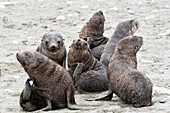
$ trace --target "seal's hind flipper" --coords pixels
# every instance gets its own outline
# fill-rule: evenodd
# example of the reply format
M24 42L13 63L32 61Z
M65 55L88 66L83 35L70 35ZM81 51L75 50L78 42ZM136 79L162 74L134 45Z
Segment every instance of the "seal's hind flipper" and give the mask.
M30 82L30 78L29 77L25 83L25 87L23 93L23 100L29 100L29 99L31 95L31 86L29 80Z
M108 94L107 96L97 99L94 100L96 101L102 101L100 100L110 101L112 99L113 95L113 93Z
M111 100L113 96L113 92L108 92L110 93L106 96L98 99L92 100L85 99L87 100L85 101L110 101Z

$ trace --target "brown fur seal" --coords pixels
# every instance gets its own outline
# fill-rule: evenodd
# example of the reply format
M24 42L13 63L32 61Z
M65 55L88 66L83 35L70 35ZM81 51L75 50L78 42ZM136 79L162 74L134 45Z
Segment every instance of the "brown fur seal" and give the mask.
M41 44L37 49L36 51L41 53L43 54L55 62L59 64L65 68L66 68L66 50L63 40L64 40L62 36L58 33L54 32L49 32L51 33L47 33L42 37Z
M70 47L68 54L68 68L71 75L73 77L76 89L81 93L84 92L97 92L104 91L108 89L107 71L107 70L105 66L94 58L93 54L92 54L90 49L89 46L85 40L81 39L78 39L74 41Z
M139 22L135 20L126 20L128 21L124 21L118 24L114 33L107 43L106 46L106 48L104 49L100 59L100 63L101 61L107 68L110 60L110 59L114 52L116 45L119 41L120 40L125 37L132 35L135 33L139 26Z
M16 56L18 60L21 64L25 70L28 74L30 78L34 80L34 86L33 88L36 90L32 92L35 93L31 98L30 96L31 101L28 102L28 104L33 104L31 99L36 97L34 95L40 95L40 96L44 98L40 100L43 100L37 102L46 103L47 104L47 108L46 106L43 110L48 110L66 107L70 108L72 107L71 104L75 104L74 91L74 87L72 79L68 72L67 72L65 68L64 68L59 65L42 54L37 52L33 52L25 51L27 52L19 53ZM27 89L26 90L28 93L24 94L24 97L29 98L29 92L33 90L30 89L29 91L29 85L26 85ZM35 105L33 105L37 107L34 108L37 108L38 107ZM38 87L38 89L36 88L35 87ZM46 101L44 102L43 99L44 100ZM36 110L38 109L33 109Z
M94 51L95 53L94 52L94 57L98 59L99 61L102 52L101 53L100 51L102 51L104 48L98 47L100 48L97 48L96 47L101 45L105 45L109 39L104 36L103 37L104 30L104 26L105 18L102 11L99 11L95 13L89 21L85 24L81 30L80 35L79 33L79 37L84 39L85 38L89 37L92 38L92 43L90 44L90 48L92 51L93 54L93 48L96 48L95 50L99 51L98 53ZM101 50L99 49L103 49Z
M108 68L109 89L109 93L108 96L105 97L97 100L111 100L112 98L113 93L116 93L124 102L128 104L132 104L135 107L151 106L152 96L152 83L149 78L148 78L140 72L137 69L137 65L136 54L142 45L143 43L143 38L139 36L129 36L119 41L117 45L114 53L112 57L111 58Z

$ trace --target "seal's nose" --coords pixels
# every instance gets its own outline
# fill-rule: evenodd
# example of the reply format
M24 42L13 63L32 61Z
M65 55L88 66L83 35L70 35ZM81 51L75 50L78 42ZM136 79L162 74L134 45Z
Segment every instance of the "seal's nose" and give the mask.
M56 45L51 45L51 48L54 49L56 48Z
M79 42L80 40L81 39L76 40Z

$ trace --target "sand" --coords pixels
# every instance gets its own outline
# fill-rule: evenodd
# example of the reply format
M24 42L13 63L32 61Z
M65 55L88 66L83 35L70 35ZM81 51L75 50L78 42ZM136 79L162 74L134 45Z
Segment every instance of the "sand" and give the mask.
M50 111L51 113L56 112L83 112L92 113L96 112L100 113L107 112L123 113L148 112L157 113L155 112L170 113L170 0L107 0L107 2L104 0L42 0L0 0L0 52L1 50L0 59L0 67L1 71L0 80L0 113L13 112L24 112L19 105L19 97L21 92L24 87L24 83L28 76L17 60L15 56L17 52L26 51L24 50L34 51L38 46L40 44L41 38L46 32L55 31L61 33L65 40L65 44L68 50L73 40L79 37L79 33L84 24L85 24L96 11L102 10L106 18L104 35L107 37L111 37L117 24L122 21L135 18L141 23L139 29L135 34L144 37L144 43L137 55L138 65L138 70L140 71L150 78L153 83L153 105L149 107L135 108L130 105L125 104L114 94L112 101L106 102L93 102L85 101L85 99L92 98L90 99L102 97L108 93L104 92L100 94L76 94L76 101L79 107L86 108L85 110L75 111L68 110L67 108L54 111Z

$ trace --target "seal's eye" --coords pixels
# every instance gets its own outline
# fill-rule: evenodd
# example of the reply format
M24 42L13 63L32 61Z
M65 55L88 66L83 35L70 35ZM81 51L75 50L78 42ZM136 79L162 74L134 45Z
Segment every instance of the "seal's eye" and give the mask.
M49 43L49 41L45 41L46 45L50 44Z
M135 24L136 28L138 25L136 22Z
M87 46L87 43L85 43L85 46Z
M24 55L28 58L32 57L30 56L32 55L26 54Z
M132 26L128 29L131 31L132 31Z
M62 41L58 41L58 44L62 43L60 42Z

